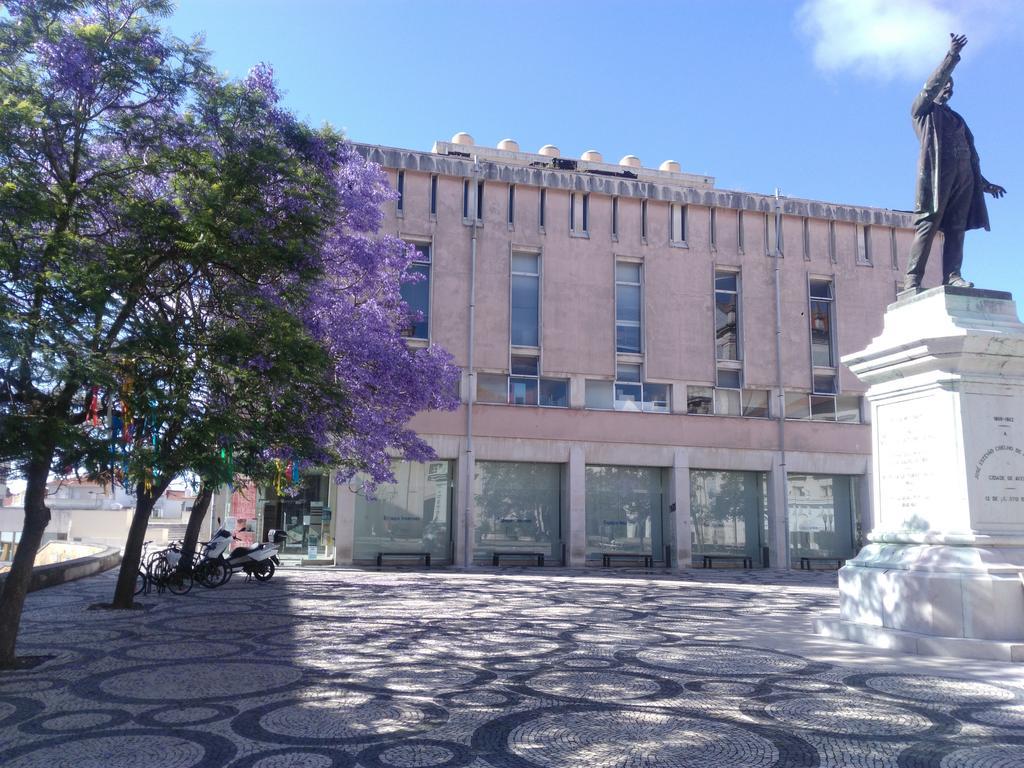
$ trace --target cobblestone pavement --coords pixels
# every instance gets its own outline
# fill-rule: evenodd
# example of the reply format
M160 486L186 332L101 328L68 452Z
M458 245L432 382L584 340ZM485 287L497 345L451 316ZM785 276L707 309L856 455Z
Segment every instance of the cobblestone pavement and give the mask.
M308 569L280 571L269 584L245 583L238 576L222 589L142 597L147 610L127 612L86 610L90 604L111 599L114 576L107 574L29 595L18 653L56 655L34 669L0 672L0 764L7 768L204 768L216 766L275 768L725 768L783 766L1006 768L1024 765L1024 677L1019 666L901 657L811 637L809 619L836 609L835 574L692 571L678 575L626 572L383 572Z

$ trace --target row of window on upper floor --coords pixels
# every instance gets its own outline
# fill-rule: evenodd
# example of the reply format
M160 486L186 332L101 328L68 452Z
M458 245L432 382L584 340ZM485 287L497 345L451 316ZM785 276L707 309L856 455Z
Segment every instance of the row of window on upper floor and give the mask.
M784 233L786 227L779 227L775 214L747 212L741 209L736 211L736 246L739 253L745 252L748 214L761 218L762 244L766 254L784 256L786 252ZM467 225L483 224L485 182L464 179L462 194L462 220ZM590 193L570 191L568 215L570 237L590 237ZM669 244L679 247L688 247L690 206L682 203L667 203ZM875 226L856 223L853 232L857 264L869 266L875 263ZM836 220L828 220L826 247L830 261L838 264L838 229ZM801 252L805 260L812 260L811 218L803 217L801 221ZM510 228L515 228L518 185L507 185L506 222ZM896 227L886 227L891 269L899 270L899 246ZM714 250L718 245L718 209L711 206L708 210L708 244ZM610 233L612 240L618 240L620 230L619 197L611 197ZM639 208L641 240L646 243L649 237L649 200L641 199ZM538 190L538 224L541 231L545 230L547 215L547 188L530 188ZM401 216L405 212L405 171L398 171L396 211ZM430 183L429 213L433 218L437 215L438 176L432 175Z
M571 380L565 378L540 376L538 357L512 355L509 374L477 373L474 401L478 403L563 408L569 408ZM671 413L671 387L669 383L643 381L640 364L619 363L615 380L585 379L585 408L589 410L609 410L629 412ZM686 413L692 415L709 415L757 418L771 418L774 412L770 390L721 386L685 385ZM856 394L819 393L788 390L782 395L785 419L861 423L862 397Z
M541 257L540 253L513 251L510 260L510 375L480 374L478 396L481 401L563 407L568 405L567 380L543 377L540 370L541 278ZM618 259L615 264L615 350L617 361L615 382L596 380L588 384L587 404L605 403L609 409L630 410L615 404L637 403L635 410L668 411L667 384L645 382L642 375L644 347L643 263ZM744 389L743 372L741 274L734 270L716 270L714 277L714 344L716 364L715 387L698 388L688 400L689 413L717 413L731 415L769 415L766 391ZM833 415L850 409L839 406L833 280L828 277L808 277L809 356L810 362L807 418L830 409ZM402 292L413 316L406 334L415 339L429 340L431 245L416 242L416 259L412 265L420 280L403 285Z

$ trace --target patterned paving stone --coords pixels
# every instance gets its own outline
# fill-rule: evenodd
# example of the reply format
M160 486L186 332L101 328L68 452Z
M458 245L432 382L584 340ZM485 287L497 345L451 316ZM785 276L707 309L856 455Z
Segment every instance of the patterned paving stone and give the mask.
M835 574L695 571L677 575L622 570L568 574L527 569L488 572L315 570L281 570L269 584L233 582L220 589L143 597L144 612L88 611L88 605L110 599L115 575L107 574L29 595L18 652L54 656L34 669L0 672L0 764L5 768L677 768L1024 768L1024 675L1001 675L997 664L972 675L955 662L929 664L910 657L878 667L866 662L848 666L759 640L759 628L806 633L811 618L836 607Z

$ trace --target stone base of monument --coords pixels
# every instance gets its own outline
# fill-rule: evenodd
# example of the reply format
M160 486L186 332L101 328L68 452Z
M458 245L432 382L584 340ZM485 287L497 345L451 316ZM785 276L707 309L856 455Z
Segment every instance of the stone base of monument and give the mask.
M886 311L883 332L863 351L842 359L868 385L873 427L873 493L876 524L866 547L839 572L840 619L817 621L818 634L915 653L1024 662L1024 330L1010 295L1002 292L942 287L900 299Z
M817 634L917 654L1024 662L1024 541L978 542L972 544L962 541L954 543L870 543L839 572L840 619L815 621Z

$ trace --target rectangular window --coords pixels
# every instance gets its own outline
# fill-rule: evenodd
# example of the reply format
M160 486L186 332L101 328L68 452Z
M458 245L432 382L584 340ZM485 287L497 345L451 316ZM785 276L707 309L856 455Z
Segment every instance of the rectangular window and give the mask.
M643 411L650 412L668 413L670 409L670 388L668 384L658 383L644 382L643 387Z
M708 210L710 211L709 218L709 240L712 250L716 249L717 245L717 209L713 207Z
M601 380L586 380L585 405L586 409L609 410L613 409L613 382Z
M484 181L478 181L476 188L476 218L478 222L483 222L484 200Z
M627 364L619 363L616 368L616 380L614 386L614 409L628 411L669 412L669 387L665 384L652 383L643 381L641 375L641 366L637 364Z
M619 235L619 197L612 197L612 211L611 232L613 240L617 240Z
M462 216L464 220L469 220L471 215L472 206L471 193L471 185L469 179L465 179L463 183Z
M562 465L518 462L475 461L473 495L476 512L474 558L480 563L490 564L494 552L544 553L546 563L559 563L562 555Z
M538 380L539 374L538 361L537 357L511 356L511 374L509 378L509 390L508 403L515 405L538 405Z
M860 423L862 399L860 395L840 395L815 392L810 394L802 392L785 391L785 419L828 421L831 422ZM816 386L821 386L821 382L816 382Z
M675 203L670 204L670 222L671 242L675 244L685 244L687 237L686 227L687 221L687 206Z
M406 303L410 312L410 324L403 332L403 336L425 340L429 338L429 315L431 248L429 243L411 243L417 252L408 270L409 281L403 283L401 287L401 296Z
M643 240L646 241L648 236L648 201L645 199L641 201L641 235Z
M785 391L784 396L785 419L805 420L810 418L809 395L804 392Z
M788 534L791 560L797 561L802 557L821 557L850 558L856 554L856 523L854 489L851 476L833 475L811 475L789 474L787 478L790 522Z
M516 346L524 346L535 347L539 346L539 302L540 258L538 254L513 252L511 259L511 345Z
M589 194L579 192L575 192L570 194L570 208L569 212L570 218L569 224L570 232L575 235L586 235L589 230Z
M565 379L541 378L539 381L539 405L543 407L556 407L567 408L569 405L569 381Z
M741 360L738 331L739 325L739 275L734 272L715 271L715 317L716 359L721 360L737 361Z
M664 551L662 532L663 488L663 470L657 467L611 466L587 465L585 480L585 513L588 560L599 561L603 553L610 552L652 555L654 560L660 560Z
M746 417L763 418L770 418L770 394L768 390L752 390L744 389L742 392L742 415Z
M861 423L861 406L862 398L858 395L837 395L836 400L836 416L838 422Z
M540 229L544 230L545 226L546 208L546 189L542 188L539 194L539 215L538 220Z
M870 242L871 234L871 227L868 225L856 225L857 251L857 260L859 264L870 265L872 261L871 246Z
M836 225L835 221L828 221L828 252L831 263L837 263L838 257L836 247Z
M478 373L476 377L477 385L476 402L506 404L508 400L508 383L509 377L503 374Z
M895 227L890 228L890 240L891 262L891 266L893 270L899 270L898 246L897 243L897 231Z
M432 217L436 217L437 213L438 175L431 175L430 189L429 212Z
M642 352L641 310L642 306L641 283L641 264L621 261L616 263L616 352L638 354Z
M687 386L687 413L691 414L710 415L714 414L714 388L705 386Z
M404 171L400 170L397 173L397 189L398 197L396 201L396 210L398 215L401 216L404 211L404 198L405 176Z
M834 339L834 308L832 284L831 280L812 278L809 282L811 356L812 367L835 368Z
M762 563L763 523L767 506L767 477L765 473L738 471L728 472L692 469L690 473L690 489L693 553L697 555L708 554L727 554L750 557L757 563Z
M803 259L806 261L810 261L811 257L810 238L810 227L808 218L804 218L802 222L802 241Z
M745 244L744 225L744 211L740 210L737 213L737 247L740 254L744 253Z
M516 190L515 185L510 185L508 192L507 215L507 222L510 227L513 227L515 222L515 196Z
M392 466L395 482L378 484L372 498L362 491L355 497L353 556L355 561L372 562L380 551L417 553L430 551L433 562L440 564L449 561L450 553L452 496L450 489L453 465L448 461L413 462L393 461ZM324 529L328 524L324 518Z
M567 379L547 378L539 376L539 358L522 355L515 355L510 359L510 375L483 373L477 375L477 388L476 401L482 403L521 405L568 408L569 403L569 383Z
M642 410L642 384L640 366L632 364L618 364L616 368L616 378L614 396L614 406L616 410Z
M720 415L738 416L742 415L741 378L741 372L736 369L719 367L717 371L717 386L715 390L715 414Z

